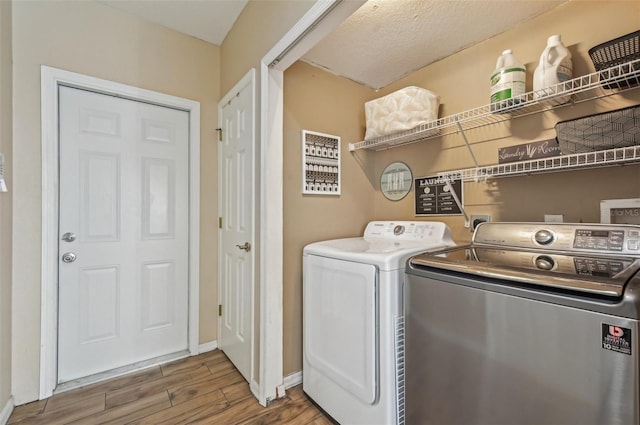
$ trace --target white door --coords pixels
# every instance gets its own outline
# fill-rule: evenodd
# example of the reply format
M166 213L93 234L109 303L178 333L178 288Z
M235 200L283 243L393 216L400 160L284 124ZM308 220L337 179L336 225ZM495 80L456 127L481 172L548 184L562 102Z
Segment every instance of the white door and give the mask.
M64 382L187 349L188 343L188 142L189 116L187 112L67 87L59 87L60 166L58 382Z
M219 210L220 214L219 261L219 272L220 288L219 301L221 308L219 346L249 382L251 377L251 370L254 267L254 232L253 228L254 200L254 109L253 78L243 80L220 104L220 124L222 137L219 146Z

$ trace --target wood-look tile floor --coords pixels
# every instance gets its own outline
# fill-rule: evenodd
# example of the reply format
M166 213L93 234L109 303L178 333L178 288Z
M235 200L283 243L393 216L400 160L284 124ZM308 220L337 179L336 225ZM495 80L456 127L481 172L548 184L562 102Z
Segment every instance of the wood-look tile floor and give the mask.
M216 350L210 352L121 377L55 395L47 399L16 407L7 424L42 424L50 425L63 424L86 425L101 424L172 425L176 424L257 425L276 424L307 425L330 425L335 424L303 394L301 385L287 390L286 396L271 403L266 408L259 405L251 393L248 384L222 351Z

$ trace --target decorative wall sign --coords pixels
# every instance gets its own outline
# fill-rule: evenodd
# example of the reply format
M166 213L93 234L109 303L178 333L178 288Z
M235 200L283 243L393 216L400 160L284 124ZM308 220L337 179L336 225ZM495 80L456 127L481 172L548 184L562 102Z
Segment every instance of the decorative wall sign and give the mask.
M551 140L537 141L524 144L502 148L499 148L498 153L498 160L499 164L543 158L557 156L561 154L559 145L556 139L549 139Z
M404 162L393 162L386 167L381 176L380 185L382 192L386 198L393 201L397 201L402 199L410 192L413 181L411 170Z
M415 216L421 216L444 215L462 215L462 212L449 188L446 183L445 178L438 176L429 176L415 179ZM461 179L456 179L451 181L451 185L461 203L463 203L463 187Z
M340 195L340 137L326 134L303 130L302 133L302 165L303 169L302 194L308 194L335 195Z

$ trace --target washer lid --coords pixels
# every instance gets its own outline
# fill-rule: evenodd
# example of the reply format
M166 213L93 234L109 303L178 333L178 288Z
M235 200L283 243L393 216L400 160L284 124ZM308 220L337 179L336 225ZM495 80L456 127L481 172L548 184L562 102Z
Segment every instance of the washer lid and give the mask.
M403 268L408 257L423 252L442 248L453 245L444 241L436 244L411 241L394 241L356 237L318 242L307 245L304 249L304 255L315 255L355 262L375 265L381 270L395 270Z
M403 268L409 256L424 252L454 245L449 228L443 222L417 221L373 221L367 224L363 237L337 239L318 242L307 245L304 249L304 255L310 254L356 262L376 265L381 270L395 270Z
M518 248L469 245L446 250L421 254L409 259L410 273L414 270L433 269L478 276L502 282L521 283L539 289L552 289L599 296L619 298L623 295L626 283L640 270L640 260L630 256L599 255L548 250L526 250Z

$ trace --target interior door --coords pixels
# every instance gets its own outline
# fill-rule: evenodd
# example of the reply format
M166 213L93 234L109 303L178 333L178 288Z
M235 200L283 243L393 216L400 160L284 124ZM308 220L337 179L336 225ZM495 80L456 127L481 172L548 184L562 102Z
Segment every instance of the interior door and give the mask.
M188 112L67 87L59 87L60 166L58 382L64 382L187 349L188 343Z
M254 194L254 100L252 79L246 79L227 97L231 99L220 103L220 124L222 137L219 146L219 210L220 214L219 267L221 317L219 345L248 382L251 376L254 264L253 198Z

